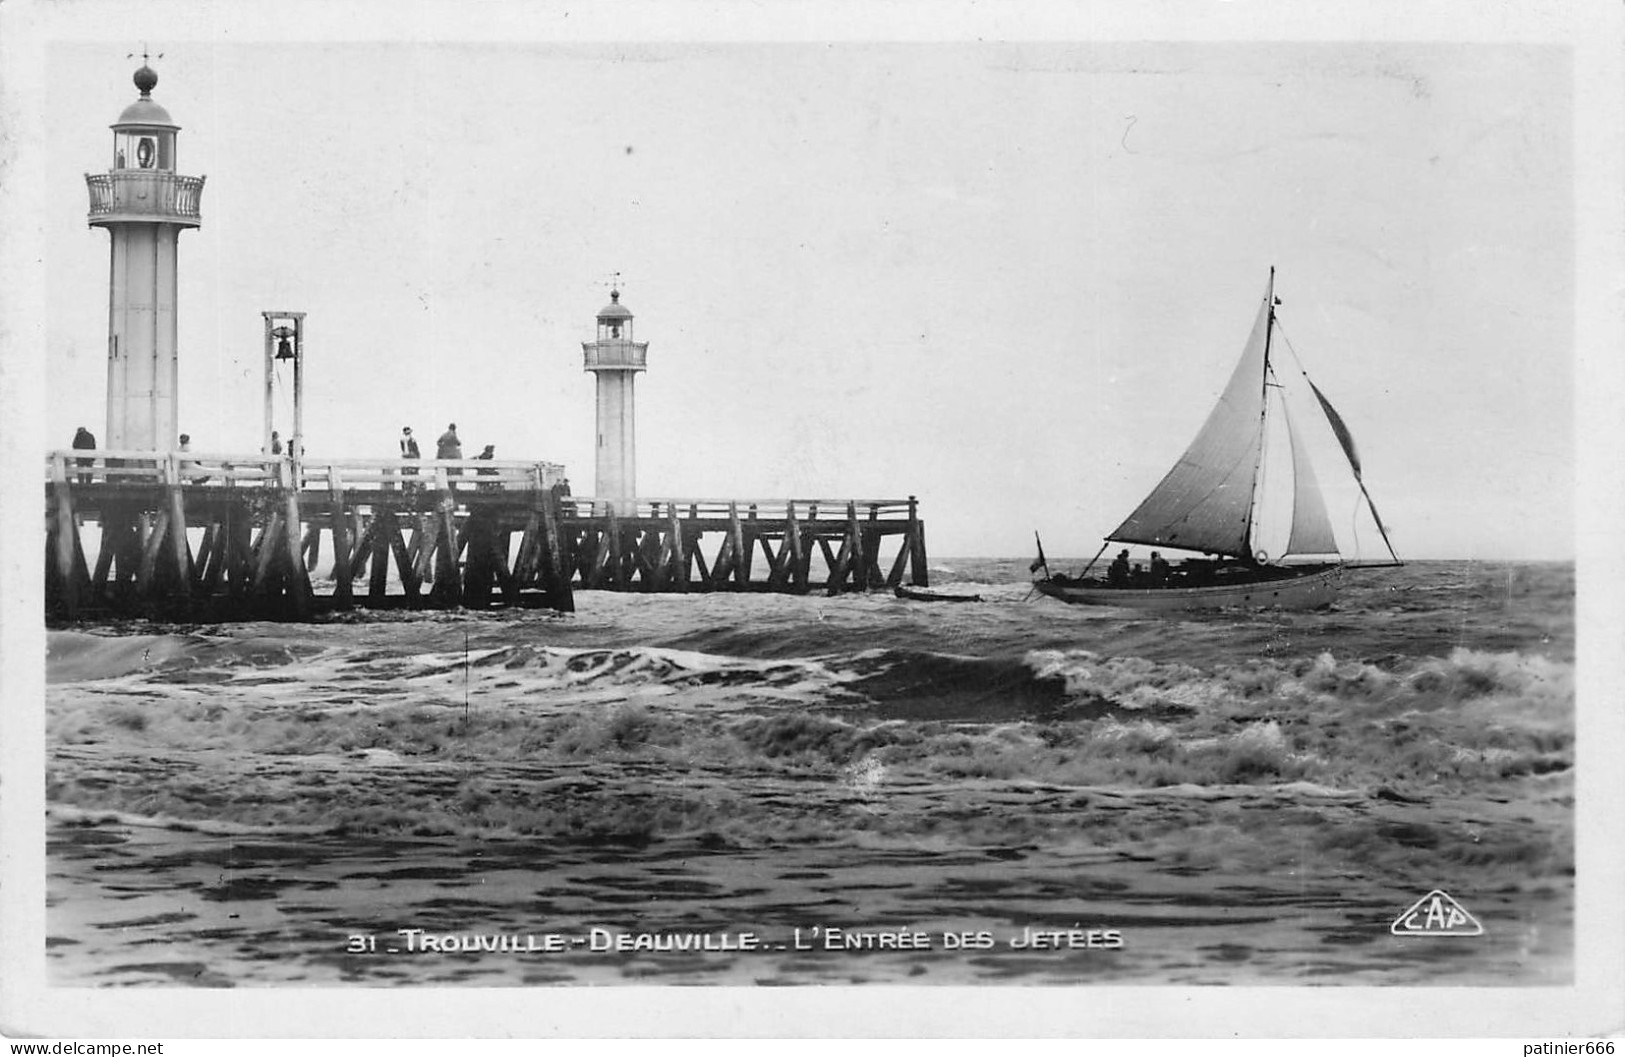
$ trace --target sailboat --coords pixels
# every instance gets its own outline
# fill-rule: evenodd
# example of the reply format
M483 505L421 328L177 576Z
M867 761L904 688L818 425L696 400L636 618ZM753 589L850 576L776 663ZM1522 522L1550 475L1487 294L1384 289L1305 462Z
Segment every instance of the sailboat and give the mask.
M1346 569L1401 565L1364 483L1353 437L1325 395L1302 373L1342 450L1392 561L1354 564L1342 558L1307 451L1283 399L1271 399L1271 390L1284 391L1272 362L1278 326L1272 267L1265 296L1241 357L1221 397L1194 440L1158 485L1111 534L1080 575L1050 574L1039 540L1034 587L1043 594L1071 604L1122 606L1161 612L1233 607L1307 609L1328 607L1335 601ZM1259 544L1259 497L1272 414L1281 414L1290 451L1291 521L1284 552L1273 559ZM1193 552L1193 556L1171 563L1155 550L1147 568L1131 563L1124 547L1100 577L1089 573L1113 542Z

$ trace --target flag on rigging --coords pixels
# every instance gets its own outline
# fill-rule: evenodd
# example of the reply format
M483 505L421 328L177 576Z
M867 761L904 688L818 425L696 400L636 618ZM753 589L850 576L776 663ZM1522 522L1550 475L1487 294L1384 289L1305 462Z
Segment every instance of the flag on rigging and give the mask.
M1044 555L1040 538L1035 530L1035 543L1037 544L1038 556L1029 566L1029 573L1037 572L1042 567L1045 571L1046 576L1048 576L1047 562Z
M1362 470L1359 458L1352 435L1341 417L1314 383L1310 380L1309 384L1346 456L1356 479L1360 479Z

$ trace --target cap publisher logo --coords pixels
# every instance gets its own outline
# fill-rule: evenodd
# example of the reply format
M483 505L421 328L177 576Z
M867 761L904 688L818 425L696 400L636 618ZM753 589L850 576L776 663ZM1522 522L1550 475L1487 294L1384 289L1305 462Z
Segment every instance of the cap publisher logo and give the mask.
M1483 933L1483 926L1455 900L1441 889L1434 889L1420 899L1394 920L1390 930L1392 934L1404 936L1476 936Z

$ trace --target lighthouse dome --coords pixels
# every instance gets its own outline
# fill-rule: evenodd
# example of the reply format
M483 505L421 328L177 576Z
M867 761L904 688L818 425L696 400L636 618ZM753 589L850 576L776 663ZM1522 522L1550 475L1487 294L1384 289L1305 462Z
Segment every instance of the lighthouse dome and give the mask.
M619 290L611 290L611 303L600 310L597 315L597 319L601 322L622 320L632 318L632 314L629 309L619 303Z
M165 108L148 98L142 98L133 103L122 112L115 127L129 125L154 126L173 128L178 128Z

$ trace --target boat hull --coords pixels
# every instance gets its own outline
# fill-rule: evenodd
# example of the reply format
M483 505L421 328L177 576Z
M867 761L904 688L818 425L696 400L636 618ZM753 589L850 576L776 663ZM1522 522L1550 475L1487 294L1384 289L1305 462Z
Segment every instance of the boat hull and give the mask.
M895 597L902 599L926 602L983 602L981 595L958 594L938 592L927 589L917 589L898 585L894 590Z
M1316 567L1294 575L1191 587L1155 587L1119 586L1090 581L1058 581L1052 578L1035 582L1034 586L1041 593L1069 604L1121 607L1160 612L1176 612L1234 608L1318 609L1331 605L1337 599L1344 566Z

